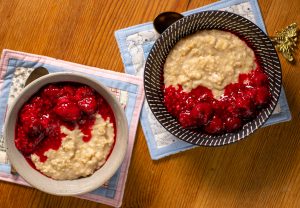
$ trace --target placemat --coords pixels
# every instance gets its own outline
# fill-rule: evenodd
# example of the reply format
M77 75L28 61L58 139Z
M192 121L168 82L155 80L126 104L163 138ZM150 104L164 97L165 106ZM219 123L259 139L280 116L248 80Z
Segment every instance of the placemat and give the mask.
M115 35L120 51L125 68L126 73L141 77L143 76L145 61L155 41L160 36L153 28L152 22L142 24L116 31ZM163 126L161 126L152 113L146 101L145 100L141 115L141 123L147 142L149 151L152 159L156 160L175 153L196 147L196 146L180 140L165 130ZM208 10L220 10L232 12L240 15L250 20L258 25L262 30L266 32L264 24L257 0L224 0L196 9L185 12L182 15L189 15L198 12ZM279 102L273 114L264 126L266 126L282 122L291 120L291 115L283 88L282 90L279 101Z
M102 186L96 190L78 197L105 204L117 207L121 206L131 156L135 138L138 121L144 97L144 93L142 79L138 77L130 75L77 64L42 56L10 50L3 50L0 66L0 129L2 129L0 133L0 180L16 183L29 186L19 175L14 175L10 173L10 165L6 156L4 140L2 134L3 130L3 125L7 108L12 101L20 92L23 88L27 78L34 68L42 66L48 69L50 73L65 71L70 71L84 74L95 79L109 88L116 96L124 108L128 122L129 130L129 139L127 152L122 165L113 177Z

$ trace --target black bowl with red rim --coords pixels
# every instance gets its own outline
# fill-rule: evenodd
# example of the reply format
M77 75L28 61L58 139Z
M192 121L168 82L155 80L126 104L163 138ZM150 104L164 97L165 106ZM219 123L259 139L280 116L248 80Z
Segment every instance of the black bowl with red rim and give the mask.
M229 12L221 11L206 11L183 17L167 28L156 41L149 54L145 65L144 80L144 84L147 103L156 118L163 127L177 138L195 145L204 146L220 146L238 141L246 137L261 127L271 115L277 104L280 95L282 78L281 67L276 51L271 41L265 33L254 23L243 17ZM257 60L261 68L268 78L271 95L269 105L260 110L257 116L253 119L247 122L237 131L233 133L227 133L215 135L211 135L192 129L182 127L176 118L171 115L167 110L164 104L164 91L163 70L166 59L170 51L180 39L201 30L207 29L217 29L231 32L247 42L254 52Z

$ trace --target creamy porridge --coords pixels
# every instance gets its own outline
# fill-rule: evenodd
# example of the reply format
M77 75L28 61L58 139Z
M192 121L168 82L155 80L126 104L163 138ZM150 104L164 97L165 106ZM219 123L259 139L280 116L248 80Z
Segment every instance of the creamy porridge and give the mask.
M239 74L248 72L255 68L255 56L253 51L248 47L246 43L232 33L218 30L202 30L179 41L171 51L166 60L164 68L164 80L166 87L181 85L184 91L189 92L201 85L210 89L215 97L218 98L223 94L225 86L229 84L238 82Z
M50 149L43 154L49 158L44 162L40 162L40 158L34 154L30 156L37 169L41 171L44 174L54 179L62 180L71 179L75 179L81 177L85 177L92 174L96 170L100 168L105 162L114 141L114 133L113 124L103 119L98 113L91 132L92 136L89 142L84 142L83 139L84 135L77 126L74 130L70 130L64 126L61 126L61 132L67 135L62 140L62 146L57 150Z

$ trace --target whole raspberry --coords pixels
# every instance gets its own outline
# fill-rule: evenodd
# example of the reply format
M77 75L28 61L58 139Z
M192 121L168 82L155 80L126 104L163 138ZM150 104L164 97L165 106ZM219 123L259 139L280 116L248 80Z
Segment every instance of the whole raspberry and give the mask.
M181 112L179 115L179 122L183 128L195 126L196 124L196 120L193 118L192 117L190 112L188 111L184 111L186 112Z
M46 86L43 90L43 95L50 98L55 98L61 96L61 89L56 86L52 84L50 84Z
M82 86L78 88L75 93L75 99L78 101L82 100L82 99L90 96L94 96L94 92L93 89L87 86Z
M35 96L37 97L32 98L29 103L31 103L34 107L37 111L36 107L37 108L41 108L43 105L43 99L39 96Z
M196 105L195 105L191 112L191 117L198 121L197 122L198 126L204 125L205 124L209 121L213 114L213 109L211 104L207 103L200 103Z
M20 120L24 125L28 125L34 121L37 120L38 113L37 110L39 110L35 108L34 105L30 104L26 104L22 109L20 113Z
M224 122L224 125L227 132L232 132L240 128L242 124L242 122L240 118L236 117L227 117Z
M205 127L204 129L205 131L206 132L210 134L217 134L222 133L224 129L223 124L223 122L220 117L214 116L210 121Z
M252 102L250 98L246 96L242 97L240 97L236 98L236 102L235 104L238 110L239 114L242 118L248 119L253 117L255 114L255 110Z
M260 107L263 107L268 104L269 101L271 96L269 91L267 87L257 87L257 93L254 100L255 104Z
M64 95L66 96L62 96L57 99L57 105L60 105L64 103L69 103L73 101L73 97L72 97L69 95Z
M212 94L211 90L210 90L207 88L202 86L198 86L197 88L191 90L190 94L199 101L200 101L204 102L209 101L213 98L213 94Z
M185 101L185 105L188 110L194 109L192 108L194 107L196 102L193 97L189 96Z
M257 92L257 91L256 87L251 87L247 88L244 92L244 97L246 95L247 96L252 100L254 100L256 96Z
M78 102L79 109L89 115L94 114L97 109L97 103L95 97L89 96L91 97L87 97Z
M227 110L229 103L228 104L229 101L225 99L223 100L214 100L212 103L212 104L215 114L219 114L220 115L224 113Z
M229 113L229 116L237 117L239 115L239 111L237 107L236 108L235 104L231 104L230 106L229 104L226 110L228 115Z
M62 95L66 95L73 96L75 94L75 90L74 87L73 87L69 85L65 85L67 86L63 86L61 89L61 93Z
M69 103L63 103L56 105L55 109L54 107L54 112L62 119L66 121L76 121L80 118L81 114L80 110L76 103L72 102L67 102Z

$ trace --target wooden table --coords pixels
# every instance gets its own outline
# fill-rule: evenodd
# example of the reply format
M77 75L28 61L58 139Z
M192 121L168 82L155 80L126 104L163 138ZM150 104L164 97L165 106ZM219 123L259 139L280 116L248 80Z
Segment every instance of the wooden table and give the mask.
M141 127L139 126L128 177L123 204L124 207L294 207L300 207L300 83L299 50L295 65L288 64L280 55L283 71L283 83L294 121L263 128L247 139L237 143L223 147L215 148L207 148L201 147L156 161L151 160ZM148 1L132 0L81 0L61 0L57 1L43 0L0 0L0 49L6 48L44 55L78 63L123 72L123 66L114 35L115 30L150 21L159 13L168 10L180 12L203 6L214 1L208 0L197 1L193 0L171 0L167 1L157 0ZM8 183L0 182L0 207L43 207L76 207L89 208L106 206L77 198L52 196L34 189ZM293 22L300 24L300 0L259 0L260 5L269 35Z

